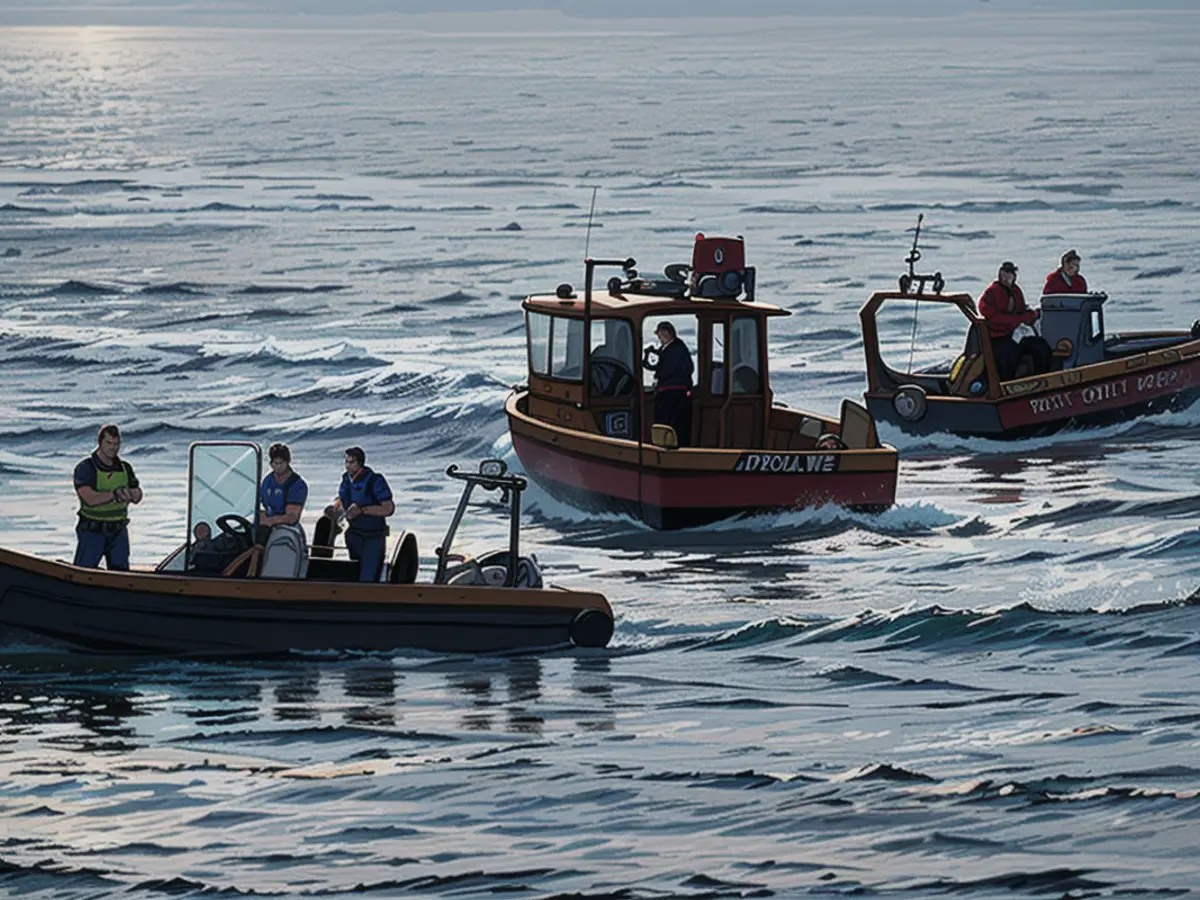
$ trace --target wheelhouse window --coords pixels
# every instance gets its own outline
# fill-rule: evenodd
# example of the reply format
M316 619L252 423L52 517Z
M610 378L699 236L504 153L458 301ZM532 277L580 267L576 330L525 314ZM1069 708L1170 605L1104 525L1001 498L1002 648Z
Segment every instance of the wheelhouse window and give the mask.
M582 381L583 340L584 334L583 321L579 319L570 319L551 316L551 357L550 376L557 379Z
M592 319L590 323L590 366L589 389L591 396L624 396L634 391L635 366L633 331L631 324L624 319Z
M710 357L711 361L710 376L710 394L715 397L723 396L726 392L726 326L724 322L713 322L711 329Z
M1089 342L1094 343L1102 339L1104 331L1102 313L1101 309L1093 309L1090 313L1090 329Z
M529 366L532 373L544 376L550 373L550 341L552 317L548 315L531 311L527 313L527 327L529 354Z
M759 325L758 318L744 316L733 318L729 345L731 388L733 394L754 394L761 393L761 365L759 347Z

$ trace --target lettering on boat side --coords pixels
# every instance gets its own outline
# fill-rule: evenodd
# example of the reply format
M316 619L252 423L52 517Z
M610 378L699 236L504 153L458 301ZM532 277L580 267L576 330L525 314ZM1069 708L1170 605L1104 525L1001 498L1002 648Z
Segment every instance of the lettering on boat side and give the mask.
M1136 376L1137 390L1141 392L1152 390L1160 390L1172 387L1180 380L1181 373L1179 369L1170 369Z
M828 454L813 455L809 454L746 453L739 458L733 471L740 473L807 474L818 473L832 473L838 470L839 460L837 456Z
M1033 414L1037 415L1074 408L1070 393L1060 393L1039 397L1034 397L1029 400Z
M1119 400L1129 395L1131 386L1136 393L1157 392L1173 389L1181 380L1181 370L1177 368L1160 370L1118 380L1083 386L1078 391L1078 399L1085 407ZM1072 391L1028 399L1034 415L1040 415L1075 408Z

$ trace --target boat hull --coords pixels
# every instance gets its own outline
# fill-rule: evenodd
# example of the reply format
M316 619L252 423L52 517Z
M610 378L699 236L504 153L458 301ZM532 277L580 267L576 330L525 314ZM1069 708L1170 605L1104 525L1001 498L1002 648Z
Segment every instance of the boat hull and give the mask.
M96 651L228 658L279 654L295 651L381 651L417 649L439 652L482 653L565 646L575 643L602 647L611 635L612 612L602 595L584 592L435 585L405 585L210 578L86 569L0 549L0 624Z
M877 421L887 422L912 435L928 435L941 432L998 439L1013 439L1050 434L1070 427L1095 427L1162 412L1180 411L1200 400L1200 346L1190 345L1153 354L1091 365L1002 384L1004 395L996 400L928 395L925 413L917 422L898 415L890 393L866 394L867 409Z
M897 452L887 447L851 452L791 452L693 449L673 450L579 434L532 419L518 409L519 394L514 394L506 405L514 449L526 473L554 497L586 511L616 512L636 518L657 529L668 530L697 526L740 515L832 505L875 511L894 504L897 474Z

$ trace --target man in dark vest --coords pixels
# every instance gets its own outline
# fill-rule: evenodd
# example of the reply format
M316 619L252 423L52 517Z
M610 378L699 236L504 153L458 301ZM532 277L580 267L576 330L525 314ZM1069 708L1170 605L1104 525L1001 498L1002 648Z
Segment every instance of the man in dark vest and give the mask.
M694 364L689 350L677 336L675 328L670 321L661 321L654 331L660 342L659 359L653 368L657 376L654 405L654 423L668 425L674 428L680 446L686 446L690 443L691 421L691 391L693 383Z
M359 447L350 447L345 452L345 472L340 486L337 500L325 510L325 514L336 521L343 513L347 522L346 545L351 559L360 562L359 581L373 582L379 579L385 554L388 531L386 518L394 513L393 495L384 476L365 466L365 452Z
M124 571L129 569L128 505L141 503L143 492L132 467L118 456L121 443L119 427L108 423L99 429L97 449L77 465L74 472L74 484L80 503L74 564L83 567L98 568L103 557L108 569Z
M308 494L308 486L304 479L291 468L290 450L285 444L275 443L267 450L271 471L264 479L260 487L261 510L258 519L258 542L264 545L271 528L278 525L295 525L299 523Z

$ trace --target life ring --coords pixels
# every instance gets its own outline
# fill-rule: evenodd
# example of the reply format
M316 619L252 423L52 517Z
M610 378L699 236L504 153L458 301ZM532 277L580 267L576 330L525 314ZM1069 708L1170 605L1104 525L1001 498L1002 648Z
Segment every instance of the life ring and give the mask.
M923 418L927 409L927 395L925 389L917 385L906 385L899 388L893 397L893 406L897 413L902 418L908 421L917 421Z

